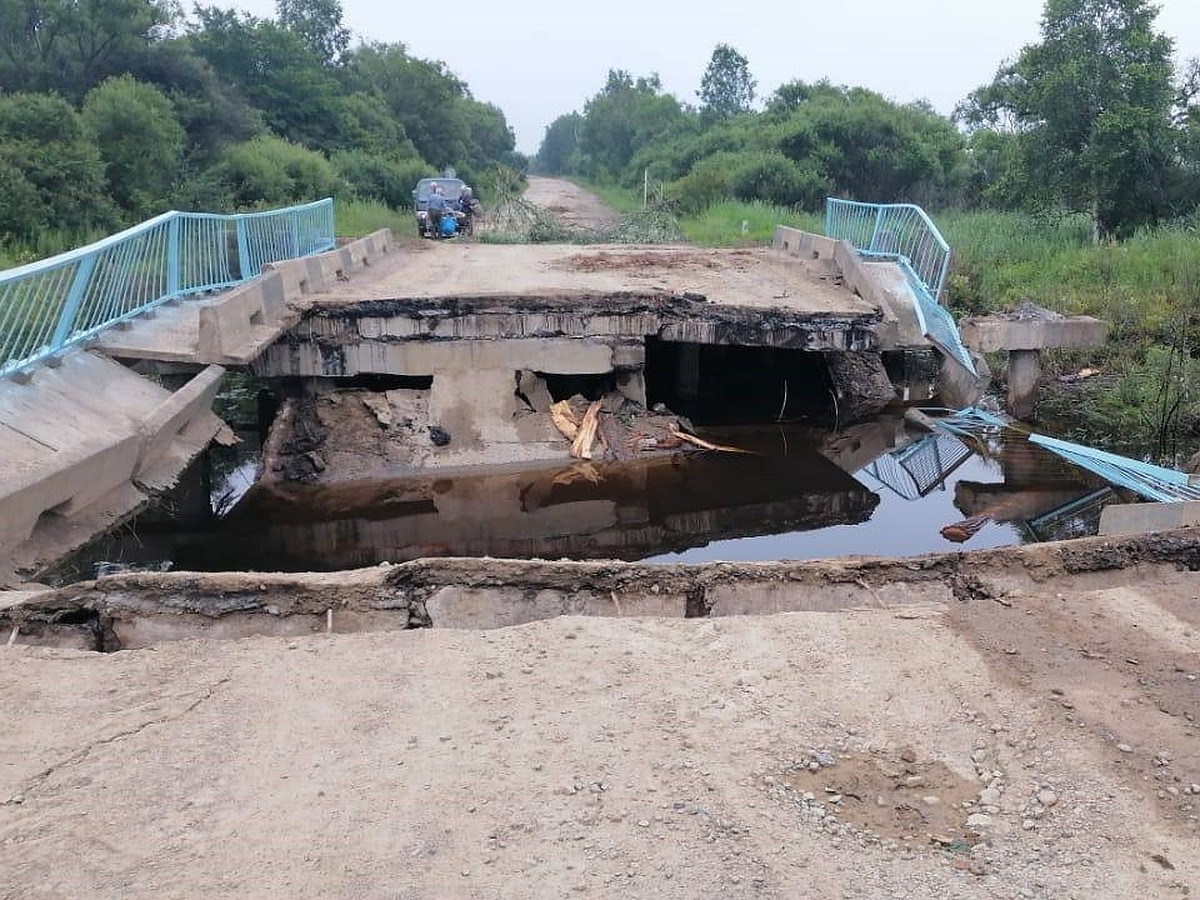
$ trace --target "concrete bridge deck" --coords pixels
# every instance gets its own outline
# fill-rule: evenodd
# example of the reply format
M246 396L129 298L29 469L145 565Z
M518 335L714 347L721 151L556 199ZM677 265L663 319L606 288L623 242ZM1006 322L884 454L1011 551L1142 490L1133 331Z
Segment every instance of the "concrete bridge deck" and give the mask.
M769 310L785 329L804 322L807 332L820 332L823 321L836 331L858 326L871 334L851 347L844 338L810 341L811 350L876 350L929 346L920 330L901 274L893 263L865 263L835 242L783 228L773 248L701 249L684 245L509 245L470 243L410 243L390 253L390 236L374 235L366 252L348 253L340 265L320 262L321 257L278 264L274 273L221 297L171 306L130 328L105 334L97 347L108 356L185 364L244 365L254 361L282 331L315 309L336 318L337 310L380 303L415 304L425 319L457 303L503 300L515 316L526 306L557 300L569 305L582 299L663 298L704 306L687 309L688 317L703 318L700 309L723 310L741 322L755 321ZM719 342L805 346L792 339L727 339ZM675 339L708 343L717 341L694 335ZM461 334L456 337L513 337L506 334ZM563 337L586 337L566 331Z

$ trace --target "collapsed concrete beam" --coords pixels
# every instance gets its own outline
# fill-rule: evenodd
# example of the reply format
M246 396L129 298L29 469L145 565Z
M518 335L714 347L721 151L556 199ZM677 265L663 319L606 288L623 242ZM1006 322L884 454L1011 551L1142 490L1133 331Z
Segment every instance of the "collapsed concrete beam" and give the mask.
M211 366L174 394L108 359L81 351L70 351L56 369L39 370L27 385L14 385L0 393L0 583L15 570L29 570L61 556L115 524L149 499L149 489L168 486L224 425L211 411L211 402L224 370Z
M1029 419L1036 410L1037 388L1041 375L1041 351L1045 349L1077 349L1102 345L1107 337L1108 326L1106 322L1087 316L1064 317L1034 307L1029 315L1014 313L965 319L960 326L964 344L977 353L1008 351L1007 383L1007 409L1016 419Z

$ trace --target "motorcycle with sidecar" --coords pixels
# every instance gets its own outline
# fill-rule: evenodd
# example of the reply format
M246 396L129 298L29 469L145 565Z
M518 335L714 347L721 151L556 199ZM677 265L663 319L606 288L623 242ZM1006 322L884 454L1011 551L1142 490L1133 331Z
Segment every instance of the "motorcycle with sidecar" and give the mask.
M465 186L461 179L446 177L420 179L412 193L418 237L438 239L472 234L477 206L469 194L464 198L463 194Z

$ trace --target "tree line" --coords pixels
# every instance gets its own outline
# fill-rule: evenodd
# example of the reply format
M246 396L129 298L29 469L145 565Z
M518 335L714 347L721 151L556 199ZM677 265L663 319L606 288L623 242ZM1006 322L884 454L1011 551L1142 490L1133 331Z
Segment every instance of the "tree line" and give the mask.
M172 0L0 0L0 241L32 243L45 231L80 234L127 225L170 208L221 210L306 201L336 193L405 207L415 181L451 165L468 180L495 164L523 167L511 128L499 107L473 99L469 87L441 62L413 57L403 43L352 43L339 0L278 0L274 19L198 4L189 19Z
M972 208L1086 213L1093 221L1095 238L1126 235L1142 226L1196 214L1200 201L1200 61L1175 69L1172 39L1156 30L1157 7L1148 0L1046 0L1039 40L1001 66L992 82L970 93L948 117L924 102L898 103L865 88L791 81L778 88L755 110L755 85L746 57L725 43L714 50L693 106L665 92L657 76L635 77L623 70L609 71L605 85L577 111L560 116L548 127L532 165L539 171L640 186L646 172L684 212L697 212L720 200L762 201L816 211L830 194L877 202L915 202L935 209Z

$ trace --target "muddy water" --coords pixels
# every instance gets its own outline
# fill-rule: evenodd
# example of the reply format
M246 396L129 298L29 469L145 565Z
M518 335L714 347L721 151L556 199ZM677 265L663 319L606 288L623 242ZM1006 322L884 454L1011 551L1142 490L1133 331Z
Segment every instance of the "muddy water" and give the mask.
M750 561L866 555L908 555L956 548L942 530L966 539L965 550L1095 534L1101 506L1118 498L1087 475L1010 433L972 442L908 433L897 415L837 433L796 426L713 429L706 436L750 451L742 454L707 453L621 465L576 464L485 475L381 478L333 486L250 487L228 512L202 526L167 521L122 531L79 558L61 580L85 576L95 560L171 566L187 570L327 571L434 556L651 560L655 562ZM212 485L228 507L231 489L246 486L246 463Z

